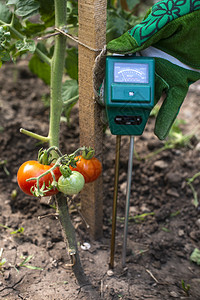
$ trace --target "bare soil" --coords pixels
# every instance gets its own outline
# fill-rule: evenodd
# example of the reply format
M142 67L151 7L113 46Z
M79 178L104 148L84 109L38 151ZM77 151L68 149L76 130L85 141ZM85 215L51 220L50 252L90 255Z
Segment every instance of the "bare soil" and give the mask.
M200 82L191 87L179 116L187 122L182 128L185 134L195 132L190 145L184 148L165 150L147 161L134 159L132 187L130 203L130 220L129 224L126 266L122 268L122 249L127 171L127 165L129 146L129 137L123 137L121 149L116 240L115 267L113 271L109 271L109 266L113 190L115 146L115 137L106 132L104 139L104 152L103 173L104 189L103 238L97 241L91 239L80 216L75 208L71 205L71 216L76 229L80 255L84 269L102 299L157 299L200 299L200 266L190 260L190 256L196 247L200 250L200 208L193 205L193 193L185 180L200 171L200 116L199 112ZM48 131L49 108L41 101L41 97L49 93L49 88L29 72L25 61L17 65L9 64L1 68L0 73L0 161L7 160L8 176L0 166L0 237L1 261L6 258L6 263L0 267L0 299L60 300L67 299L90 299L88 294L78 285L70 267L66 265L69 261L59 222L54 216L38 220L39 216L54 213L54 209L48 205L47 201L24 195L18 187L16 177L18 168L24 161L37 158L37 152L42 146L34 140L18 132L21 127L46 135ZM61 150L66 153L74 151L79 145L78 106L76 105L72 111L70 127L65 123L61 123ZM153 135L154 118L151 118L142 137L135 138L135 149L139 156L144 157L164 144ZM194 181L194 187L200 199L200 177ZM88 250L82 250L81 245L87 241L92 247ZM22 234L10 234L21 227L25 228ZM23 258L30 257L24 266L19 266ZM182 280L186 286L190 284L190 289L183 289ZM144 218L134 217L145 213ZM17 192L16 198L13 192Z

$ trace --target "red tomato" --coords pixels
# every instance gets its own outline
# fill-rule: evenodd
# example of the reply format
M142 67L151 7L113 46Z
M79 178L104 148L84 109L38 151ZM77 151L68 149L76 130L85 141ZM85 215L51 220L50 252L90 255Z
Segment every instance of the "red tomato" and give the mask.
M27 194L28 195L33 195L31 191L32 187L36 186L36 180L26 181L28 179L33 177L37 177L42 174L48 170L53 166L51 165L45 165L41 164L37 161L28 161L24 163L20 166L20 167L17 174L17 179L19 186L23 192ZM39 186L40 188L44 185L42 184L45 183L45 190L47 189L53 180L51 173L50 173L42 177L39 181ZM59 177L62 175L59 169L59 167L58 167L53 170L55 176L55 180L58 181ZM49 196L58 193L57 189L53 188L53 189L45 193L45 196Z
M79 159L76 164L76 168L74 168L70 166L70 169L73 171L77 171L83 175L85 180L85 183L93 182L94 181L98 178L102 171L102 167L101 163L97 158L93 157L90 159L84 159L82 155L80 155L75 158L75 159Z

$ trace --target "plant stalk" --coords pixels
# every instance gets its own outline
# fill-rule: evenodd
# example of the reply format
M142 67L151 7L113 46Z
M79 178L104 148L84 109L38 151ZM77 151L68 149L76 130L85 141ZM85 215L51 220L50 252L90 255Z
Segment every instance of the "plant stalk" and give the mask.
M26 135L41 141L44 143L49 141L49 138L38 134L36 134L30 131L23 128L20 128L20 133L22 133Z
M80 286L85 285L90 285L90 283L83 270L80 260L77 247L76 236L75 230L72 224L70 217L66 197L62 195L64 194L59 193L56 198L59 215L60 222L62 226L63 234L64 232L65 241L67 245L69 254L73 263L72 268Z
M49 146L55 146L59 147L59 142L60 120L63 105L62 96L62 79L64 67L66 48L66 38L63 34L55 37L55 41L54 52L53 57L51 63L51 84L50 113L49 136L48 134L49 140ZM65 25L66 21L66 0L61 0L57 1L55 0L55 27L61 28Z

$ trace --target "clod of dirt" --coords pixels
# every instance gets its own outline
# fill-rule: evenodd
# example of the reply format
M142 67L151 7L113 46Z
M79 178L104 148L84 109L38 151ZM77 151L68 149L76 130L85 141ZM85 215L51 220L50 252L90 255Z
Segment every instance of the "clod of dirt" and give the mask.
M154 162L154 167L155 171L162 171L168 167L168 163L166 163L166 162L162 160L159 160Z
M171 186L177 187L181 185L182 177L180 173L176 172L170 172L166 174L165 179L167 183Z

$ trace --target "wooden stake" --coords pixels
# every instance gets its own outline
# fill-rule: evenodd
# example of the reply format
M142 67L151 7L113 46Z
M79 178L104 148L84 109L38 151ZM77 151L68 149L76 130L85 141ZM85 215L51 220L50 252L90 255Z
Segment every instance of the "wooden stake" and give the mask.
M79 22L79 41L83 44L79 46L79 115L80 137L80 145L90 146L93 147L98 158L102 161L103 127L100 121L100 113L101 109L94 99L93 84L93 70L95 58L98 53L96 51L89 49L83 45L84 44L94 49L102 49L106 42L106 9L107 5L106 0L78 0ZM103 203L103 195L102 176L98 180L93 183L86 184L85 188L81 193L81 209L83 215L90 227L90 233L92 238L97 239L102 236Z

